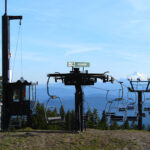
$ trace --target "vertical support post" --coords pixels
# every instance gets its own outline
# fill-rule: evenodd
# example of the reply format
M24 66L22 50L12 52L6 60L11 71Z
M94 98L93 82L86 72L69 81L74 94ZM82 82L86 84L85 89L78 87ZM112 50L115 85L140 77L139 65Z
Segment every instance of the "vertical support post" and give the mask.
M8 78L9 62L10 46L10 24L9 17L5 15L3 16L2 17L2 69L3 83L7 84L9 79Z
M81 85L75 85L76 90L75 97L75 130L78 131L78 130L83 131L83 94L82 90Z
M82 126L84 125L83 118L83 96L82 87L80 90L80 120L81 118L80 125L80 129L82 132L84 127Z
M34 92L35 96L35 102L36 100L36 84L35 87L35 94Z
M79 103L78 99L79 99L78 91L78 87L76 86L75 85L76 90L75 97L75 131L78 131L79 129Z
M5 0L5 15L7 15L7 0Z
M138 121L138 129L141 130L142 130L142 92L139 91L138 94L138 118L139 116Z
M3 85L2 98L3 103L2 112L2 128L3 130L7 130L8 128L10 116L9 111L9 101L10 91L6 88L8 88L9 80L9 76L8 71L9 73L10 56L10 20L21 19L22 19L22 16L7 16L7 0L5 0L5 13L2 17L2 87Z
M9 105L7 100L6 100L8 96L7 95L7 89L8 79L9 81L8 77L9 63L10 44L10 23L9 18L6 14L6 11L5 13L2 17L2 77L3 77L2 81L3 87L2 98L3 102L2 113L2 129L5 130L8 128L9 120L10 116L9 115L8 105Z

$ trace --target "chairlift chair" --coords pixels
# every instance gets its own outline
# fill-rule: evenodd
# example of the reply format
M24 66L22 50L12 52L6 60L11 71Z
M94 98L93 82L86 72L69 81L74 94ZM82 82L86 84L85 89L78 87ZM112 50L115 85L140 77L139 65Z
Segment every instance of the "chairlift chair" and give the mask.
M121 89L119 89L119 94L118 98L115 98L114 101L122 101L123 99L124 94L123 96L124 92L123 94L124 90L123 87L122 82L119 82L121 86ZM121 90L122 92L121 97L120 94Z
M112 112L111 107L112 103L110 103L107 111L107 105L106 103L105 109L106 115L107 117L113 115L115 115L115 112Z
M64 118L63 120L61 116L57 116L55 117L48 117L47 119L50 125L51 124L60 124L65 123L65 122Z
M125 107L120 107L119 110L119 112L123 112L127 110L126 109Z
M144 111L150 111L150 103L146 103L146 105L145 103L146 107L144 107ZM145 92L144 94L144 102L147 100L149 100L149 98L146 98Z
M137 116L127 116L127 121L137 121Z
M50 108L56 108L56 106L48 106L48 104L50 101L51 99L51 101L54 100L58 99L61 105L62 106L63 106L62 103L61 99L59 99L61 98L54 95L50 95L52 96L48 99L46 106L45 110L44 108L45 114L45 118L47 123L50 124L61 124L65 123L65 117L63 116L58 116L48 117L47 114L47 110Z
M137 100L137 96L135 92L135 100L133 97L129 97L129 90L127 93L127 99L132 101L136 100L135 101ZM130 91L130 93L131 93L131 92Z
M130 105L128 105L127 108L127 110L134 110L134 106Z
M106 112L106 116L110 116L115 115L115 112Z
M117 116L113 115L110 117L111 121L123 121L123 118L125 117L121 116Z
M123 103L126 101L122 101L122 103L119 103L119 107L118 108L119 112L124 112L128 109L127 108L126 104Z
M144 92L144 100L145 100L149 101L150 99L149 95L146 99L146 96L147 92L146 95Z
M146 114L144 113L142 113L142 117L146 117ZM137 115L138 116L139 116L138 112Z
M146 107L145 106L144 111L150 111L150 107Z
M105 106L106 117L116 114L113 112L111 112L111 106L113 102L112 100L108 100L108 95L110 91L111 90L107 90L106 96L106 100L107 102Z
M114 101L122 101L124 99L122 98L115 98Z
M135 102L131 102L127 105L135 105L137 103Z
M89 118L89 116L87 115L83 115L83 120L87 121Z

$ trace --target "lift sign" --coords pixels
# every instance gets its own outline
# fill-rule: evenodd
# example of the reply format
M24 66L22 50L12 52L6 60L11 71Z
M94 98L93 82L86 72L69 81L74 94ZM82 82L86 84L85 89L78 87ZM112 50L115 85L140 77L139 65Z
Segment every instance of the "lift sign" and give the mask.
M90 67L90 63L88 62L67 62L67 67Z

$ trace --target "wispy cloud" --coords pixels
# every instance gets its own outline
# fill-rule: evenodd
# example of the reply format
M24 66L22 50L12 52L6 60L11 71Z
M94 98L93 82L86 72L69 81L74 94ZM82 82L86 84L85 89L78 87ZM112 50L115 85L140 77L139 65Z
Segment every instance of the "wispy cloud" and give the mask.
M98 46L98 47L91 46L77 45L69 45L65 44L61 46L68 49L65 54L65 56L67 56L77 54L85 53L93 51L101 51L102 49L103 48Z
M23 51L23 55L22 59L26 61L39 62L49 62L49 57L44 55L44 54L36 52L37 53L29 51L27 52L28 51L24 52ZM18 61L22 58L20 57L16 57L16 61L17 59ZM14 59L12 56L12 61Z
M129 50L123 51L119 50L121 51L114 51L114 53L118 55L119 56L121 56L119 57L129 62L134 62L140 64L141 63L142 64L147 63L145 64L150 64L149 56L150 54L148 53L143 53L142 51L138 51L134 50L135 51Z
M148 0L127 0L132 6L132 8L133 6L135 10L136 9L138 11L150 10L150 1Z
M137 24L145 22L147 20L139 19L133 19L129 21L129 24Z

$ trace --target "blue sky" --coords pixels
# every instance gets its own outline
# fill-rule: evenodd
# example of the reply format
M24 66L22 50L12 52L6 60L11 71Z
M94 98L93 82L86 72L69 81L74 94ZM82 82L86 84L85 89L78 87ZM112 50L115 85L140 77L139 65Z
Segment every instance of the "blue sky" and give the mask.
M23 15L23 19L19 39L15 62L15 66L13 62L15 55L18 31L19 28L18 21L11 21L11 50L12 54L11 63L11 69L14 68L14 81L21 77L21 51L22 49L23 61L23 74L24 78L30 81L39 81L39 83L46 83L47 75L48 73L59 72L69 72L71 68L67 68L67 61L87 61L91 63L89 70L89 72L94 72L101 73L109 70L111 75L112 75L116 78L124 78L128 75L136 71L138 72L142 72L150 76L150 57L150 0L72 0L16 0L8 0L8 15ZM4 0L0 0L0 14L3 15L4 11ZM0 55L0 62L1 60L1 53ZM0 25L1 27L1 20Z

